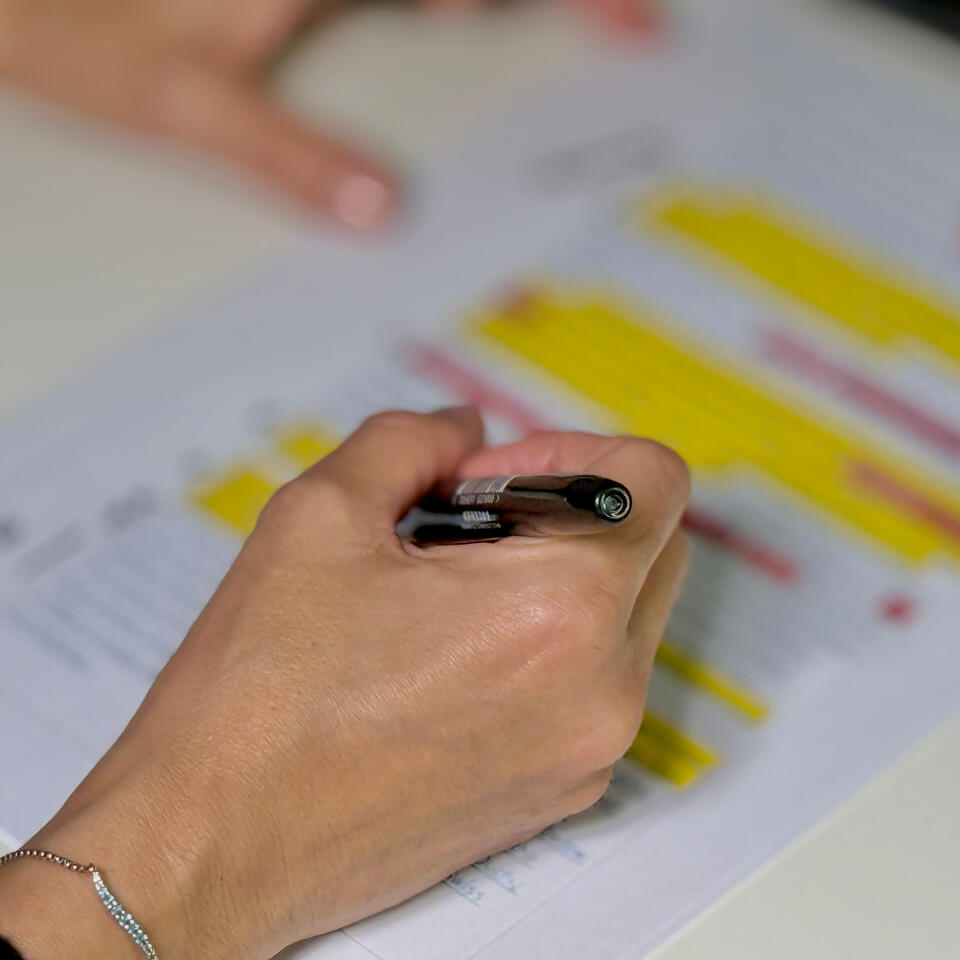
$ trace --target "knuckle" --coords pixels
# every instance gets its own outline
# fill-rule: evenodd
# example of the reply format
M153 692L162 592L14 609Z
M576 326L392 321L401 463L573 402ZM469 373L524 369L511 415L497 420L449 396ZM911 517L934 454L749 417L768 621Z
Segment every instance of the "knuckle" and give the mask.
M398 432L408 434L415 434L424 430L425 424L425 415L404 410L394 409L379 412L367 418L360 427L361 430L373 432Z
M301 477L282 485L270 498L260 516L258 526L270 527L281 534L301 532L321 518L333 518L348 514L348 493L336 480L318 473L308 479Z
M656 482L659 489L664 495L681 504L686 504L691 494L691 479L689 467L686 462L675 450L654 440L646 439L643 443L643 456L647 472Z
M576 771L580 773L589 773L610 767L621 759L629 749L636 737L640 721L636 709L617 709L605 704L601 709L592 713L588 722L580 725L579 737L573 739L574 746L570 756Z
M596 741L597 757L601 765L606 766L617 762L624 756L634 742L641 722L637 710L622 707L618 709L609 709L598 728Z
M301 512L303 508L302 486L295 480L282 485L271 495L260 515L260 523L271 525L284 522L289 518Z
M267 535L284 539L297 530L302 529L306 512L302 488L295 480L280 487L270 498L258 518L254 533L260 537Z
M331 474L318 470L308 478L303 478L302 485L297 494L299 513L303 518L322 519L326 522L336 521L341 522L352 514L353 497L347 484Z
M613 774L612 766L595 773L579 788L571 794L569 807L566 812L567 817L583 812L598 803L606 793L610 786Z

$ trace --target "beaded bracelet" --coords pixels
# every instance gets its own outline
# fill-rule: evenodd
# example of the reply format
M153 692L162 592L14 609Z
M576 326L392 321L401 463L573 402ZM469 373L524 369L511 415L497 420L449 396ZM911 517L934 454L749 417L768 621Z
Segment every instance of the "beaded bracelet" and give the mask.
M52 862L72 871L90 874L98 897L105 908L123 930L128 933L135 943L149 960L159 960L157 953L146 933L132 915L116 898L108 888L99 870L93 864L83 865L69 859L46 851L35 849L20 849L0 857L0 866L21 858L29 857Z

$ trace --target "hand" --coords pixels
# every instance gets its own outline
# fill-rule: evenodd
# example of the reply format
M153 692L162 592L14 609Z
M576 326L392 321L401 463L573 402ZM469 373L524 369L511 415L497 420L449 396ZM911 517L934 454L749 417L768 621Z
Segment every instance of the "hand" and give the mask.
M473 861L531 837L548 825L595 803L639 727L654 653L686 566L685 544L677 525L689 491L686 468L675 454L648 440L547 433L502 449L480 449L482 425L472 410L455 409L428 415L389 413L370 419L337 450L276 494L227 576L115 746L32 844L102 867L118 894L138 917L163 957L267 958L293 941L335 929L407 898ZM400 543L393 528L408 506L444 476L589 471L624 482L634 494L635 511L625 523L584 534L421 549ZM24 861L0 871L0 930L12 930L30 958L127 956L125 945L86 889L65 909L64 891L84 886L66 871ZM55 883L59 935L37 921Z
M55 100L126 125L181 140L221 156L277 186L302 203L318 209L353 228L373 228L389 218L396 190L389 176L379 166L331 136L305 127L282 109L259 85L261 70L316 7L310 0L0 0L0 73Z
M397 205L397 188L388 172L378 163L332 136L305 126L269 97L260 84L262 71L309 16L336 9L332 0L0 0L0 74L51 98L126 125L178 139L225 158L273 184L303 204L319 210L352 228L364 230L384 225ZM645 0L575 0L578 4L623 32L642 28L649 18L642 12ZM429 7L473 6L479 0L424 0Z

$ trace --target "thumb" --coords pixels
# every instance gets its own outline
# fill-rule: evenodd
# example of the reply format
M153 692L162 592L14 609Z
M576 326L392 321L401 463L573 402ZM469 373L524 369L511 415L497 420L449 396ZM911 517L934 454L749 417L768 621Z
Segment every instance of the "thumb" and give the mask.
M164 73L156 99L156 125L164 132L220 156L275 186L300 202L317 209L351 228L367 231L388 222L397 202L397 189L389 176L375 163L340 142L300 123L242 74L188 61Z
M423 414L400 411L388 411L369 418L338 448L303 474L308 482L322 477L336 479L367 505L376 507L389 522L389 532L410 505L438 481L452 476L461 460L479 447L483 438L483 422L477 410L470 407L454 407Z

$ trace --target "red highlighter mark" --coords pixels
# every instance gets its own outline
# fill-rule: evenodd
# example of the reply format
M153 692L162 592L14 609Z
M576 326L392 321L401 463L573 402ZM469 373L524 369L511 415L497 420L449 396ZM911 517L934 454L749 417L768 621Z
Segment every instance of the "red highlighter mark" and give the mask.
M909 515L929 525L960 544L960 517L941 505L870 464L861 462L853 464L851 474L854 481L902 510Z
M703 512L700 508L688 507L683 520L683 525L686 530L724 550L768 577L784 583L795 583L799 576L799 570L793 561L780 553L743 535L724 522Z
M472 405L512 423L521 433L525 434L550 430L551 426L530 408L498 388L481 379L444 353L424 344L415 344L407 349L407 358L415 369L447 389L463 403Z
M890 593L881 597L879 603L879 610L882 619L889 623L904 626L909 625L916 617L916 602L909 596L897 593Z
M875 414L906 430L912 435L952 457L960 458L960 432L909 402L846 368L781 331L771 331L764 335L762 350L765 357L816 382L834 390L868 412Z

